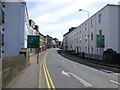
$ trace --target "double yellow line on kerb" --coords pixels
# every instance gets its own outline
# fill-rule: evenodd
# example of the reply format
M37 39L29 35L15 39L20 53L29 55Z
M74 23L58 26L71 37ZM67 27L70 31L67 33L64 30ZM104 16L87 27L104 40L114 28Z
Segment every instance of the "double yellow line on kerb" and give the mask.
M46 64L46 59L48 52L47 52L44 57L43 63L43 67L45 76L48 89L51 90L51 89L55 90L55 87L52 80L48 70Z

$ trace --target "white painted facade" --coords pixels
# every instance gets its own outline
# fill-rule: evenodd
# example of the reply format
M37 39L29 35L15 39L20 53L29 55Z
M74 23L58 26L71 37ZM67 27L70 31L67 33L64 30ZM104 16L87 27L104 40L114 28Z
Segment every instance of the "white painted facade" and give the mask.
M120 5L120 1L119 0L118 5Z
M19 55L19 53L22 47L23 48L27 48L27 35L31 34L31 32L29 28L29 19L28 14L27 7L25 2L6 2L2 3L2 10L4 13L4 18L5 22L0 25L0 29L1 31L4 27L4 41L5 39L4 44L1 48L3 52L2 51L2 56L0 57L12 56ZM3 6L4 4L4 8Z
M119 36L120 30L117 28L119 27L118 23L118 19L119 21L120 19L118 16L118 10L120 10L120 7L117 5L108 5L110 4L107 5L91 17L90 18L80 25L75 29L67 34L65 35L68 37L66 41L67 41L68 45L68 50L71 51L69 50L73 50L77 53L80 53L85 52L86 54L97 55L103 55L103 52L109 48L111 48L118 53L120 53L120 34ZM105 42L105 47L103 48L97 48L96 45L96 35L100 35L100 34L104 35L105 39L104 38ZM89 37L88 35L89 33Z

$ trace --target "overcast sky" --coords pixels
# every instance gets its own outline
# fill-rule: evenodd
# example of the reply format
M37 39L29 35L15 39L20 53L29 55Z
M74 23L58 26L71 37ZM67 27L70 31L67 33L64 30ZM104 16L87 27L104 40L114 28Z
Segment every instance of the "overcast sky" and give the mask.
M71 27L76 27L78 26L86 20L87 18L88 17L86 12L81 12L77 10L82 9L89 11L91 17L94 14L106 5L109 4L118 4L118 1L120 0L26 0L27 2L28 9L29 13L29 18L33 20L38 26L39 24L39 30L42 34L47 35L49 35L55 38L55 37L62 41L63 37L63 33L64 34L69 31L67 30Z

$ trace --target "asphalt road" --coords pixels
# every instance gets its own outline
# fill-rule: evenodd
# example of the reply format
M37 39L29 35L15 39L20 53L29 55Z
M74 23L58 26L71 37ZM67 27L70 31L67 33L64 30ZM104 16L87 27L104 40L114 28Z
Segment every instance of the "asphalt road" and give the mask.
M46 58L46 65L52 80L55 87L56 88L118 88L120 84L120 82L118 80L118 75L120 75L116 73L108 70L106 70L102 68L100 68L98 69L99 66L96 65L97 68L88 66L84 64L78 63L64 57L57 53L57 49L51 49L49 50L48 51L48 55L47 53L45 60Z

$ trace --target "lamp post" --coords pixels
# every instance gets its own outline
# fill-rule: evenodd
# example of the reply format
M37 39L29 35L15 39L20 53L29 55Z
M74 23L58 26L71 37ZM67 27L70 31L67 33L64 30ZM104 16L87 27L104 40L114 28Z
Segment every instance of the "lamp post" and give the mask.
M90 47L89 43L90 37L89 24L89 20L88 23L88 60L90 56ZM81 9L78 10L81 11L87 12L88 16L88 20L89 18L89 11Z

